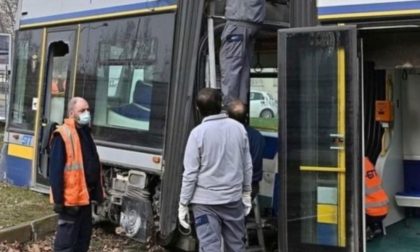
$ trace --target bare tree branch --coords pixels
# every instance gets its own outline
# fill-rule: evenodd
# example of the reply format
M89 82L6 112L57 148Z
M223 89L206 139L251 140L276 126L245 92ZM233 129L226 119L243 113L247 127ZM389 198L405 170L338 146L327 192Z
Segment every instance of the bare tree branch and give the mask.
M13 34L13 32L15 21L15 13L17 8L18 0L0 0L0 26L1 32L4 32Z

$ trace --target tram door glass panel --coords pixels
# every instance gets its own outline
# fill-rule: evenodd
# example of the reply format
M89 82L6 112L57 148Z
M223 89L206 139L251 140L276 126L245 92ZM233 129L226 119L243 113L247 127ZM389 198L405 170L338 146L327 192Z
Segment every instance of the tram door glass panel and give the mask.
M352 142L348 139L353 137L352 130L353 121L349 121L348 113L354 112L352 96L349 91L354 85L358 85L357 78L352 75L354 54L354 33L345 30L309 31L301 32L297 29L290 32L280 33L280 39L279 44L286 47L287 55L283 60L279 76L286 76L282 83L281 99L286 99L282 113L286 122L281 130L285 149L283 153L285 159L280 158L282 164L280 169L284 169L283 175L288 179L285 181L287 194L285 205L287 214L286 223L288 251L303 251L303 249L319 249L319 251L349 251L353 244L353 232L348 231L354 226L351 219L353 202L354 186L352 179L353 175L351 161L354 157Z
M38 171L36 179L39 184L48 184L48 181L44 178L48 177L48 157L45 147L48 145L51 132L51 126L53 123L62 124L67 114L67 105L72 93L72 65L75 55L75 47L76 29L62 30L52 30L47 32L47 37L46 52L45 56L46 60L44 69L45 73L45 82L42 90L41 115L41 125L39 137L39 148Z

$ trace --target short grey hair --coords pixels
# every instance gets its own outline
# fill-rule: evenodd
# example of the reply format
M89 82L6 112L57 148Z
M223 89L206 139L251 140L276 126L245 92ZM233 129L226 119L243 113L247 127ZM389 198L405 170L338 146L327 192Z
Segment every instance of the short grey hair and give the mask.
M83 100L83 98L79 97L74 97L68 102L67 111L67 115L70 116L70 112L72 112L73 111L75 106L79 101Z

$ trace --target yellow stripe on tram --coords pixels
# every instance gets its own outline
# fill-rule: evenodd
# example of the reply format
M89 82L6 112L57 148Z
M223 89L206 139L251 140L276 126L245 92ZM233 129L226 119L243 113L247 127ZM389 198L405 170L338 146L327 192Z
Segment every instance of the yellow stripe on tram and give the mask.
M12 143L8 145L8 155L25 159L32 160L33 158L34 152L34 148L30 146L25 146L23 145L13 144Z
M338 189L339 193L338 208L338 244L341 248L346 246L346 212L345 193L346 189L345 182L345 175L346 168L345 161L346 157L345 152L345 143L342 149L338 150L338 165L339 169L344 171L337 174L338 178ZM337 113L338 125L338 134L345 136L345 105L346 101L345 96L345 48L339 48L337 52L337 85L338 107Z

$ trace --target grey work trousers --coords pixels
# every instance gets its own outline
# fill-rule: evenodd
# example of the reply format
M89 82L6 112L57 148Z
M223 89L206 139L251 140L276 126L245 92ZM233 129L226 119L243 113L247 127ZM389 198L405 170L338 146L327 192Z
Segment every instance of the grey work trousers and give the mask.
M250 81L250 69L254 47L255 37L258 30L258 26L244 25L227 21L221 37L222 43L219 56L220 61L221 81L221 87L223 95L223 105L226 105L234 99L240 99L243 103L248 104L248 100Z
M221 205L209 205L193 204L192 207L194 215L196 231L199 242L199 252L220 252L222 247L222 236L223 240L224 252L241 252L245 251L245 247L246 231L244 217L244 207L242 202L242 200Z

